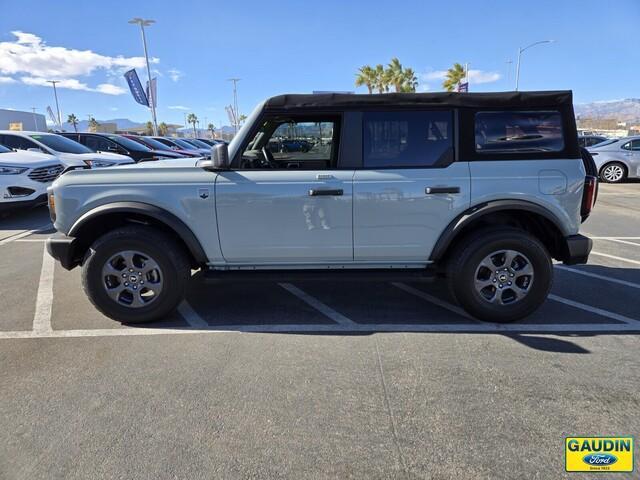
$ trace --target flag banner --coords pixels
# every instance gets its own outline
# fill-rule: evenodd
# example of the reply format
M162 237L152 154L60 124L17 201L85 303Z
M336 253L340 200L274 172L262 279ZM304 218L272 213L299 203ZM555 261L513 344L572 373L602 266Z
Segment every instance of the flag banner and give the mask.
M463 91L464 93L468 92L469 85L468 82L464 82L466 83L459 83L458 85L458 89L457 91L462 93Z
M231 107L230 105L225 107L228 117L229 120L232 125L236 125L236 121L237 121L236 117L235 112L232 106Z
M132 95L137 103L149 107L149 102L140 81L135 69L132 69L124 73L125 80L126 79L130 89Z
M54 114L54 113L50 106L47 106L47 112L49 116L49 117L54 124L60 126L58 120Z
M157 79L155 76L151 81L151 87L148 81L147 82L146 95L149 102L149 107L154 106L153 107L157 108Z

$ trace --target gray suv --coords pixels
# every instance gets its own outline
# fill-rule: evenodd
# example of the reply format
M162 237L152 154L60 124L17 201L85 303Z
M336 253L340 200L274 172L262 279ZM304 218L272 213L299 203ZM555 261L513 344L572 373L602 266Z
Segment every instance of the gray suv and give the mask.
M103 314L124 322L154 321L168 314L182 300L192 269L204 269L207 275L227 281L268 279L336 281L349 279L446 279L456 300L472 315L485 321L508 322L527 316L546 300L553 278L552 258L567 264L586 263L592 243L578 231L595 203L597 172L589 155L578 147L571 91L554 92L395 94L365 95L342 94L276 95L257 106L229 146L214 145L211 158L162 161L115 169L70 173L57 180L49 192L51 213L58 233L48 239L48 250L67 270L82 264L82 282L89 299ZM272 148L284 142L306 148Z

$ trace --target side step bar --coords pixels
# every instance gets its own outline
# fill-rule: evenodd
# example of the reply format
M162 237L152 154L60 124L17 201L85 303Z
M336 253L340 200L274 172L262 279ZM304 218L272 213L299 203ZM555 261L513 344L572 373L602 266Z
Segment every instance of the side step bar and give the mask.
M373 270L365 269L349 269L339 270L335 269L317 270L215 270L211 269L203 271L204 280L216 280L258 282L284 282L307 281L331 281L335 282L354 281L414 282L425 281L432 281L436 276L435 271L430 269L377 269Z

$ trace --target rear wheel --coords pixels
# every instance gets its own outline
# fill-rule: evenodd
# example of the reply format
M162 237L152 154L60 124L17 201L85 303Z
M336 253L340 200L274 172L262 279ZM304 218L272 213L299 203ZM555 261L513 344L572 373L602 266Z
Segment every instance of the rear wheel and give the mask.
M150 227L136 225L119 228L106 234L95 241L85 256L82 271L82 283L86 294L97 309L110 318L127 323L138 323L159 320L174 310L184 296L185 286L190 274L190 266L184 249L173 239L161 231Z
M601 169L600 173L600 177L603 182L610 183L621 183L626 179L627 175L627 170L625 165L621 163L617 162L612 162L607 164Z
M451 256L451 260L448 266L448 282L452 294L467 312L480 320L504 323L517 320L534 312L545 300L551 287L553 272L550 256L543 244L534 237L521 230L506 228L498 230L482 230L470 235L460 243Z

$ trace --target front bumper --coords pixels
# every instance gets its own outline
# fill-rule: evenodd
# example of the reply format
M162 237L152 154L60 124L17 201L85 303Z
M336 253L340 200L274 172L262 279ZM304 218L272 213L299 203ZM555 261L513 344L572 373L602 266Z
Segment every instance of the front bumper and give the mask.
M38 195L34 198L20 200L19 197L13 197L8 200L4 200L0 201L0 212L13 210L16 209L37 207L38 206L47 204L47 197L46 193Z
M565 252L563 260L563 263L568 265L583 264L587 263L590 252L592 248L592 240L585 236L578 234L565 237Z
M76 255L76 239L60 233L57 233L50 236L46 241L46 247L49 254L61 264L63 268L70 270L81 263L80 262Z

